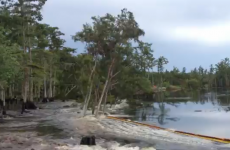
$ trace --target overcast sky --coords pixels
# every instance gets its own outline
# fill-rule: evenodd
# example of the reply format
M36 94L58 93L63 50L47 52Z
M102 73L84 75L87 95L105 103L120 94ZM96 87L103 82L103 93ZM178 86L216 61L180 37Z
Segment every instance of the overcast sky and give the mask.
M169 63L165 68L171 70L175 66L181 69L185 67L189 70L195 67L201 66L208 68L210 64L214 64L223 59L230 56L230 0L48 0L42 11L45 23L59 27L61 31L65 33L66 46L78 48L78 51L83 51L83 46L72 41L71 36L82 29L82 25L87 22L90 23L92 16L101 16L107 13L117 15L121 9L126 8L134 13L135 17L141 28L145 30L146 34L144 40L147 42L153 43L154 55L155 57L164 56L169 59Z

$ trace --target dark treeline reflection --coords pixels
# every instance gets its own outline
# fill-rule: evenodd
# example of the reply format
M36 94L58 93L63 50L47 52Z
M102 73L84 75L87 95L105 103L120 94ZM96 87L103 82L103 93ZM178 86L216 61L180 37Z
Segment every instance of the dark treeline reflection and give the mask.
M202 112L203 110L199 109L203 107L206 108L206 104L207 106L215 108L215 110L215 111L220 111L229 112L230 110L230 93L229 89L225 89L221 88L223 89L213 89L209 91L193 91L187 92L183 91L170 93L163 93L163 98L159 98L159 96L156 96L156 98L151 100L147 100L143 99L136 100L136 102L131 104L133 106L126 110L126 113L130 115L134 115L134 120L140 121L143 122L151 122L156 123L160 125L164 125L169 123L172 122L176 122L180 120L180 119L181 118L173 116L173 118L170 114L174 114L175 111L181 107L185 108L190 106L191 105L195 106L193 113ZM208 112L206 109L206 113L209 113L209 111L214 111L214 110L209 110ZM171 108L174 108L172 113ZM197 105L197 109L196 111L196 107Z

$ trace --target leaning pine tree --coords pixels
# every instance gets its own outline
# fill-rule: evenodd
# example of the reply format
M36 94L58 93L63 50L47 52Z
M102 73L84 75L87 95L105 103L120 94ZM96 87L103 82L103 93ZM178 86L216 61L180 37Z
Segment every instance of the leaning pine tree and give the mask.
M100 110L103 100L106 101L109 90L110 91L115 87L113 82L117 82L116 79L121 72L121 70L117 67L123 64L120 63L125 61L132 61L127 59L130 55L136 52L141 46L137 46L142 43L139 38L144 35L144 31L140 28L133 15L131 12L127 11L127 9L123 9L120 14L116 16L112 16L111 14L107 14L102 17L92 17L93 22L93 26L88 24L85 24L82 31L77 33L73 38L76 41L80 41L86 43L86 47L87 53L94 57L95 65L96 69L97 61L103 62L103 64L99 64L104 67L100 76L102 77L100 83L102 86L100 93L99 91L98 102L96 112L97 117ZM96 70L93 66L91 71L91 75L89 77L88 89L87 98L84 108L87 109L88 101L90 100L92 92L92 84L94 81L94 75ZM131 45L138 45L135 47Z

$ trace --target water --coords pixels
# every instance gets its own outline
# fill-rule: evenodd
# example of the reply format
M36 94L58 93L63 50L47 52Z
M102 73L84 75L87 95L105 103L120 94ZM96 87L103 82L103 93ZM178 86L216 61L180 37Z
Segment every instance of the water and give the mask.
M164 100L150 103L150 102L147 103L145 102L143 107L137 108L129 112L129 114L133 114L135 116L134 120L142 122L149 124L153 124L161 127L199 134L224 138L230 138L230 132L229 128L230 120L230 98L228 94L230 92L223 91L218 92L210 92L196 95L196 97L190 98L188 97L192 94L183 94L179 93L180 97L176 97L166 98ZM170 96L178 96L175 93ZM185 96L183 98L180 96Z

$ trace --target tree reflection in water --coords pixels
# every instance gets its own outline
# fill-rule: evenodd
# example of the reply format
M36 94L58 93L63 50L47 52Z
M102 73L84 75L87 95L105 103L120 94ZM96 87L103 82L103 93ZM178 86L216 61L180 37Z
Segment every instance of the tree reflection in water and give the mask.
M204 105L207 103L211 104L213 107L214 105L213 110L199 110L202 111L221 111L230 112L230 94L229 90L225 91L227 90L214 89L214 90L207 92L194 91L179 93L172 93L172 95L170 95L171 99L153 100L152 103L148 101L148 104L138 108L135 108L136 115L135 115L139 121L158 123L160 125L164 125L171 122L171 121L175 122L179 120L181 120L177 117L174 117L170 116L170 109L169 105L178 108L183 104L186 105L190 105L191 103ZM189 99L187 98L191 96L193 96ZM184 97L185 99L182 98Z
M166 109L165 104L165 102L161 101L163 102L156 103L154 104L158 104L158 108L155 108L153 104L152 107L142 107L139 111L139 119L137 120L142 121L151 121L151 122L155 120L157 120L160 125L164 125L167 124L166 120L174 121L178 121L180 119L175 117L174 118L172 117L168 117L168 113L170 112L170 108ZM173 106L178 107L178 106L173 104Z

